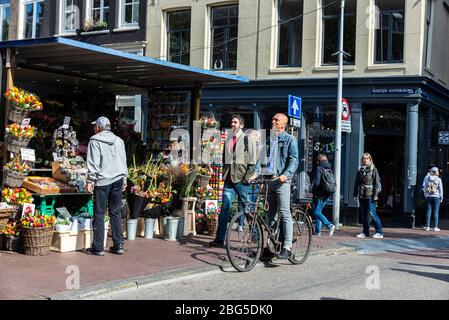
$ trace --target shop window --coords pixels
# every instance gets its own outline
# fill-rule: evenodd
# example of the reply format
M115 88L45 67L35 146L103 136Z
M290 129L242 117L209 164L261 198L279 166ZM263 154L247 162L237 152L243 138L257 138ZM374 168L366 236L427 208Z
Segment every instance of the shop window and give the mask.
M375 63L403 63L404 47L404 32L405 10L405 0L376 0L376 13L377 17L375 17L377 28L375 32Z
M62 33L66 33L75 32L78 26L79 12L79 10L76 4L76 0L61 0L61 31Z
M24 1L24 32L23 37L26 39L33 38L37 38L41 37L43 19L44 11L44 1Z
M190 28L191 10L183 10L181 11L175 11L167 13L167 52L168 60L172 62L180 63L186 65L190 65Z
M211 61L211 69L218 70L235 70L237 66L238 16L238 4L211 8L211 53L212 54Z
M88 0L88 11L87 18L84 24L84 31L95 31L108 29L109 13L109 0Z
M1 4L0 7L0 22L1 20L0 29L0 41L4 41L8 40L9 29L10 13L10 7L9 3L7 4Z
M340 9L340 1L328 0L322 0L322 48L322 65L335 65L338 61L338 55L334 55L339 51ZM344 51L351 55L344 57L344 64L351 65L355 63L356 19L356 0L349 0L345 2L344 35Z
M278 58L277 65L280 67L297 67L301 66L302 52L303 21L302 15L303 13L303 1L278 0Z
M119 10L120 10L119 14L120 18L120 26L138 26L139 24L139 0L120 0L120 6Z

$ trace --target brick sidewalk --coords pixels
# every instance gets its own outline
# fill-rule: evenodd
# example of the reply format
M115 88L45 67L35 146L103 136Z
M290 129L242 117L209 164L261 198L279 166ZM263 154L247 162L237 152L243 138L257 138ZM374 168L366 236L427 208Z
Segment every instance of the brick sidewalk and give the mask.
M52 252L49 256L37 257L27 256L20 254L0 251L0 299L44 298L67 290L66 281L69 274L65 273L69 266L77 266L80 271L80 288L85 288L111 281L149 275L153 275L172 270L181 270L185 268L209 266L216 269L226 266L226 253L224 249L209 248L208 243L212 238L204 234L193 237L189 237L179 242L172 242L157 238L149 240L138 238L134 241L127 241L125 245L126 251L124 255L114 255L107 252L104 257L90 256L80 252L58 253ZM343 242L354 241L365 241L354 237L361 231L361 227L345 227L336 231L333 238L329 238L323 229L323 237L314 237L313 252L336 249L341 248ZM409 238L418 239L422 237L449 236L449 220L441 220L441 227L442 231L438 233L432 231L428 232L422 229L384 228L385 239L394 239ZM107 248L112 244L109 237Z

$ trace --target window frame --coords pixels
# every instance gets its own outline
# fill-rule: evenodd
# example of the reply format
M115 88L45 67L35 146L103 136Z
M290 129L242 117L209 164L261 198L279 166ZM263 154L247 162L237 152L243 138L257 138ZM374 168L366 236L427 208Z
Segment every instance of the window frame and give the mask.
M217 71L233 71L237 70L238 43L238 30L239 20L237 16L237 24L228 24L216 27L214 27L213 19L214 17L214 9L227 7L231 7L236 6L239 16L239 3L229 3L229 4L213 6L210 7L210 18L209 20L210 26L209 32L210 30L210 58L209 69ZM223 42L226 46L223 55L224 61L222 61L223 67L221 68L214 68L213 53L214 55L214 35L216 30L224 28L224 38ZM232 27L237 27L237 35L236 39L237 43L236 56L236 64L235 68L225 67L227 63L226 54L227 56L227 46L229 43L229 29ZM226 17L229 19L229 15Z
M291 50L292 46L289 45L290 50L289 55L289 59L288 57L289 63L286 65L281 65L279 62L280 45L281 35L280 37L281 30L280 25L281 27L280 14L280 6L281 0L276 0L276 5L275 9L276 15L275 19L276 23L276 48L275 63L275 68L302 68L303 48L304 22L303 16L300 20L302 25L301 28L301 47L299 55L299 64L291 64L292 57ZM288 22L289 26L289 44L291 44L292 36L292 26L296 19ZM304 15L304 0L302 2L302 15Z
M76 8L80 9L76 6L76 0L70 0L72 1L72 5L71 6L75 9L71 11L67 11L66 0L60 0L59 13L60 11L59 17L60 21L59 26L59 30L60 34L72 34L76 33L76 29L79 28L79 21L77 21L77 12ZM66 22L66 15L71 13L75 15L74 22L74 28L72 29L66 29L65 20ZM79 18L79 11L78 12L78 20Z
M166 51L167 61L178 63L182 64L182 62L170 60L170 35L171 33L176 34L183 34L187 32L189 33L189 47L190 49L191 39L191 23L192 11L189 7L188 9L181 9L168 11L164 14L166 14ZM172 32L170 29L170 14L174 13L178 13L176 12L189 12L189 28L187 29L176 29ZM190 51L186 54L188 54L188 58L189 62L187 65L190 65ZM183 55L178 56L181 58ZM184 39L184 37L181 38ZM182 40L181 43L182 45Z
M119 0L118 13L118 24L119 28L138 27L140 22L140 0L132 0L132 4L126 4L126 0ZM126 6L130 6L128 5L134 6L132 5L137 5L138 9L137 21L135 22L128 23L125 21L126 15ZM132 11L134 15L134 10L132 10Z
M6 7L10 9L10 3L6 3L8 4L1 4L0 7L0 41L7 41L9 37L9 35L6 36L8 37L7 39L3 39L3 34L4 30L3 29L3 25L4 15L6 11ZM8 21L8 31L9 29L11 18L11 11L9 12Z
M338 29L340 26L340 11L338 15L331 15L325 16L325 13L323 9L320 10L322 11L321 16L321 45L320 62L320 66L338 66L338 58L336 63L324 63L325 53L325 32L326 30L325 25L325 20L331 20L335 19L338 23ZM354 57L354 62L347 62L343 59L344 66L356 66L356 56L355 58L356 50L357 23L357 0L353 0L355 1L355 13L346 13L347 6L345 9L344 25L346 29L347 23L346 17L355 17L355 23L356 29L355 27L354 42L355 40L354 47L354 52L350 54ZM337 42L337 50L338 52L339 37L338 35ZM323 7L323 0L319 3L321 4L321 9ZM340 10L340 6L338 3L339 9Z
M106 7L104 5L104 1L106 0L100 0L100 7L95 7L94 9L93 4L94 0L87 0L86 3L86 19L84 20L92 21L90 22L94 23L93 16L93 10L100 10L100 18L99 22L106 22L107 24L107 28L105 28L106 31L109 27L109 19L110 15L111 3ZM104 14L105 8L107 8L109 12L108 21L104 21Z
M21 6L22 17L21 21L22 29L20 33L22 39L35 39L36 37L37 20L37 8L38 4L44 5L44 0L24 0ZM33 5L33 11L32 30L32 34L30 38L26 38L26 19L27 21L26 12L26 7L29 5ZM43 24L43 20L42 18L41 27Z
M406 24L405 16L406 10L406 1L404 0L404 5L403 9L399 10L389 10L381 11L379 7L377 5L377 1L374 1L374 6L378 8L379 8L378 14L379 14L379 28L374 30L374 44L373 61L374 65L391 64L403 64L405 61L405 46L406 34L405 30ZM403 15L402 22L403 20L403 32L402 55L402 60L393 60L388 57L392 57L392 47L393 25L393 13L399 13ZM384 60L377 60L377 54L378 48L377 49L378 31L379 29L382 34L383 30L383 16L388 16L389 20L388 27L388 47L387 58ZM378 19L375 16L374 19ZM382 53L383 56L383 50Z

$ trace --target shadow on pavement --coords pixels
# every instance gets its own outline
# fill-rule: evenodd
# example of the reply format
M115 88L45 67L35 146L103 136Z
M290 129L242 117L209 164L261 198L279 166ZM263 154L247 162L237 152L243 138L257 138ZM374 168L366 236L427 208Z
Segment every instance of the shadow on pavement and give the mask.
M449 282L449 274L439 273L422 272L418 271L411 270L397 269L393 268L389 270L395 271L404 272L420 276L434 279L446 282Z

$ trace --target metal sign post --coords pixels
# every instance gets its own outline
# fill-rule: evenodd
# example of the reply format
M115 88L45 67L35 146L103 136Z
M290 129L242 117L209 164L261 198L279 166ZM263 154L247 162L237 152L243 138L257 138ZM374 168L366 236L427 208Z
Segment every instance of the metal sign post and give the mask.
M343 36L344 32L344 16L345 0L341 0L340 34L339 37L339 63L338 86L337 108L336 117L336 126L335 149L335 167L336 189L333 200L333 223L338 230L340 224L339 220L340 216L340 193L341 171L341 123L343 90L343 68L344 46Z

